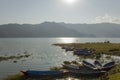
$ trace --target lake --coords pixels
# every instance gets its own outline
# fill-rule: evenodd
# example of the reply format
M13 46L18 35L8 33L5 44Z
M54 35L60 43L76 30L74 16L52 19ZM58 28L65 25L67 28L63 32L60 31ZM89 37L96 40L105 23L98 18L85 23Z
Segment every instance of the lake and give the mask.
M17 60L17 63L12 62L15 60L1 61L0 64L0 79L1 79L8 76L13 74L18 73L22 70L30 70L28 69L37 70L48 70L50 67L57 66L63 63L63 61L71 61L76 59L76 58L70 51L69 53L71 54L66 54L65 51L60 48L61 47L54 46L51 44L58 43L71 43L75 42L78 43L95 42L100 42L109 41L113 43L120 43L120 38L0 38L0 56L7 55L5 56L13 55L24 54L24 52L29 52L27 53L34 54L28 58L23 58L19 60Z

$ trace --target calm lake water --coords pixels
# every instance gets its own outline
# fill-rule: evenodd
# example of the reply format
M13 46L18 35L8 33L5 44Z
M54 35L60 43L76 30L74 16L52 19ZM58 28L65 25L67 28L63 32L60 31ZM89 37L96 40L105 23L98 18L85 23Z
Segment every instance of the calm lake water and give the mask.
M108 40L113 43L120 43L120 38L0 38L0 55L13 55L24 54L25 51L29 53L30 53L34 54L28 58L23 58L19 60L17 60L17 63L12 62L15 60L1 61L0 64L0 80L3 78L13 74L18 73L22 70L30 70L28 69L37 70L49 70L49 68L55 66L59 65L63 63L63 61L71 61L76 59L76 58L73 54L69 52L71 54L66 54L65 51L60 48L61 47L54 46L51 44L58 43L69 43L76 42L80 43L93 42L103 42L107 40Z

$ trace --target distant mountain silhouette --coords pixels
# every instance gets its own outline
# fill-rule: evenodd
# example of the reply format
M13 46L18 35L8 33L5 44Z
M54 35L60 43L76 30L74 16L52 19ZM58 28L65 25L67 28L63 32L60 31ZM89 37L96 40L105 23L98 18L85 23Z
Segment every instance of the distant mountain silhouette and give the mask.
M77 37L82 36L80 37L88 36L87 34L81 33L73 29L65 27L62 25L58 23L52 22L45 22L43 23L34 25L28 24L22 24L24 25L16 24L9 24L1 25L0 28L0 37Z
M108 23L99 23L97 24L62 24L65 26L78 31L79 32L83 33L83 32L87 34L91 34L97 37L120 37L120 24Z
M0 37L120 37L120 24L107 23L91 24L68 24L64 23L48 22L44 22L44 23L32 25L33 24L10 24L0 25Z

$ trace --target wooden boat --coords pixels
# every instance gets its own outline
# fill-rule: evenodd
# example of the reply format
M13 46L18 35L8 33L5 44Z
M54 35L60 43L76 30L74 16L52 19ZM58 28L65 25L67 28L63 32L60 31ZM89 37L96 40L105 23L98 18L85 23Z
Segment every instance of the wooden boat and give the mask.
M101 63L99 62L101 61L96 60L95 59L94 64L97 70L98 69L102 69L103 68Z
M88 62L84 60L83 62L82 60L83 65L91 69L96 69L96 66L95 65Z
M51 77L54 76L52 77L57 76L61 76L65 74L65 72L59 71L42 71L32 70L28 70L26 71L20 71L26 76L33 77L37 77L35 78L40 77Z
M112 62L109 62L103 65L103 69L106 70L108 70L112 68L116 65L114 61L110 61Z
M83 49L78 49L74 50L73 54L76 55L88 55L92 54L93 51L92 50L88 50L87 48Z
M89 62L84 60L83 63L83 65L94 70L108 70L115 66L116 65L114 61L106 63L103 65L98 61L96 59L93 64Z

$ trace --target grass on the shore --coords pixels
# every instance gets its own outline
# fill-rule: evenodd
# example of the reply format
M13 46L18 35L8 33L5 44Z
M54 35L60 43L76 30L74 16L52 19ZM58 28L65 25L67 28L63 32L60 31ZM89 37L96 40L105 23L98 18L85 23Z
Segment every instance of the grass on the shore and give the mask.
M101 75L101 80L120 80L120 64L117 65L106 73L102 76Z
M21 74L16 74L11 76L10 76L4 79L5 80L23 80L23 75Z
M120 73L117 73L109 76L109 80L120 80Z
M120 80L120 65L117 65L117 66L109 71L108 76L109 80Z

